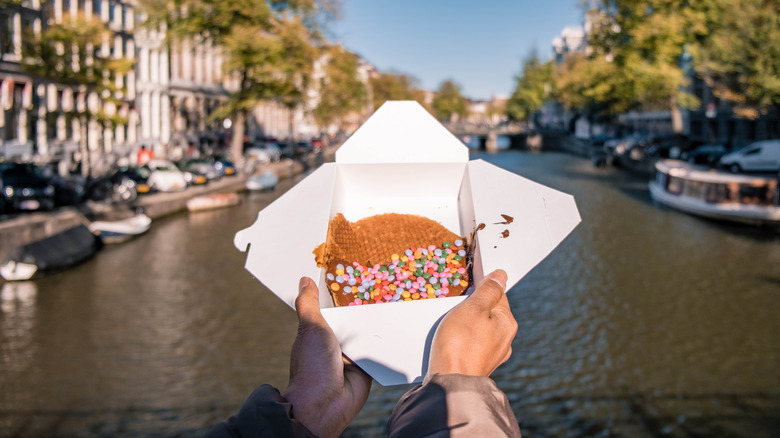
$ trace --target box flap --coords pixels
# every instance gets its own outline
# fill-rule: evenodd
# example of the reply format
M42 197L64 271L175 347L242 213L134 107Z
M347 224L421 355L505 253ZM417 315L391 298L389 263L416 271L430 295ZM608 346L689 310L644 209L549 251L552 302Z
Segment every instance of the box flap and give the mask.
M316 266L312 251L325 240L327 231L336 164L326 163L279 198L259 212L256 222L249 227L238 232L234 238L234 245L241 251L247 251L246 269L262 282L264 285L292 308L298 292L297 285L300 277L307 276L316 280L321 277L321 269ZM321 293L321 301L325 299Z
M417 162L443 163L448 162L468 162L468 148L433 117L416 101L387 101L336 151L336 163L394 163Z
M471 191L474 210L474 226L485 224L484 228L476 232L479 252L475 257L474 270L475 281L479 281L485 274L497 269L503 269L508 273L507 289L515 284L550 253L576 226L581 220L573 197L517 175L481 160L473 160L468 163L466 176Z

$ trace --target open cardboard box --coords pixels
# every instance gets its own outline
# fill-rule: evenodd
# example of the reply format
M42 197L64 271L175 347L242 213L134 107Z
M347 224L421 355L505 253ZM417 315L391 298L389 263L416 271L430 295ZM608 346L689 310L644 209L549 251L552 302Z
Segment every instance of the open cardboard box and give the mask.
M317 268L312 251L325 240L329 221L338 212L353 222L365 217L389 212L421 215L437 221L455 233L475 240L473 259L473 280L475 284L494 269L503 268L508 274L507 290L516 283L555 248L578 225L580 218L573 197L531 181L480 160L469 161L468 148L441 125L417 103L412 101L386 102L336 153L336 163L326 163L260 212L255 224L235 234L234 244L240 251L247 251L246 268L290 307L294 307L299 277L308 276L318 281L323 315L336 334L344 353L382 385L403 384L421 380L427 369L427 354L437 322L453 307L464 300L466 296L335 308L324 281L324 269ZM508 223L502 214L514 219Z

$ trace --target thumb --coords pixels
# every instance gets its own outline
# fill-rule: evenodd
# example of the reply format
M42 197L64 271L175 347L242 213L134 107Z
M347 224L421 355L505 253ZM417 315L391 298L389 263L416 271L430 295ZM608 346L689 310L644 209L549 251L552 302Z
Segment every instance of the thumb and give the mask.
M472 294L466 301L480 309L487 310L493 309L501 300L505 296L505 292L507 279L507 275L504 270L498 269L488 274L477 286L475 290Z
M307 277L302 277L299 282L299 293L295 301L295 308L300 322L310 322L319 321L323 319L320 309L319 302L319 292L315 282L311 279Z

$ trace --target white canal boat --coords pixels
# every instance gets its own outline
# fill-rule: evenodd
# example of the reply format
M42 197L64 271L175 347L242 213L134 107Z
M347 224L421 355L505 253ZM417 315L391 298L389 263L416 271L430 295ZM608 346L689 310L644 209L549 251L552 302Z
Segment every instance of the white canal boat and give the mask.
M780 225L780 190L778 186L778 176L758 176L730 173L693 165L686 162L675 160L661 160L656 163L656 176L649 184L650 194L658 202L685 212L715 219L732 221L755 225Z
M141 212L130 217L116 220L104 220L94 221L89 224L89 229L105 243L121 243L146 232L150 227L152 220L146 215Z

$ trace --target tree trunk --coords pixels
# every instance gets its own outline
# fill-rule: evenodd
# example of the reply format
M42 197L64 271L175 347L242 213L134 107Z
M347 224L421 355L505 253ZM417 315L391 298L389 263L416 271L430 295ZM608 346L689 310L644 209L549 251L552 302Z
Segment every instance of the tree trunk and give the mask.
M288 111L289 115L288 122L289 137L291 142L294 142L294 113L295 107L288 107Z
M680 108L677 104L677 100L674 98L672 98L670 108L673 133L678 134L682 133L683 129L682 114Z
M87 136L89 129L88 127L89 121L79 118L79 128L81 132L79 144L81 153L81 173L83 177L87 178L91 176L91 159Z
M243 147L245 132L246 113L242 110L238 110L235 115L235 119L233 123L233 135L231 139L231 157L237 165L240 162L243 156Z

